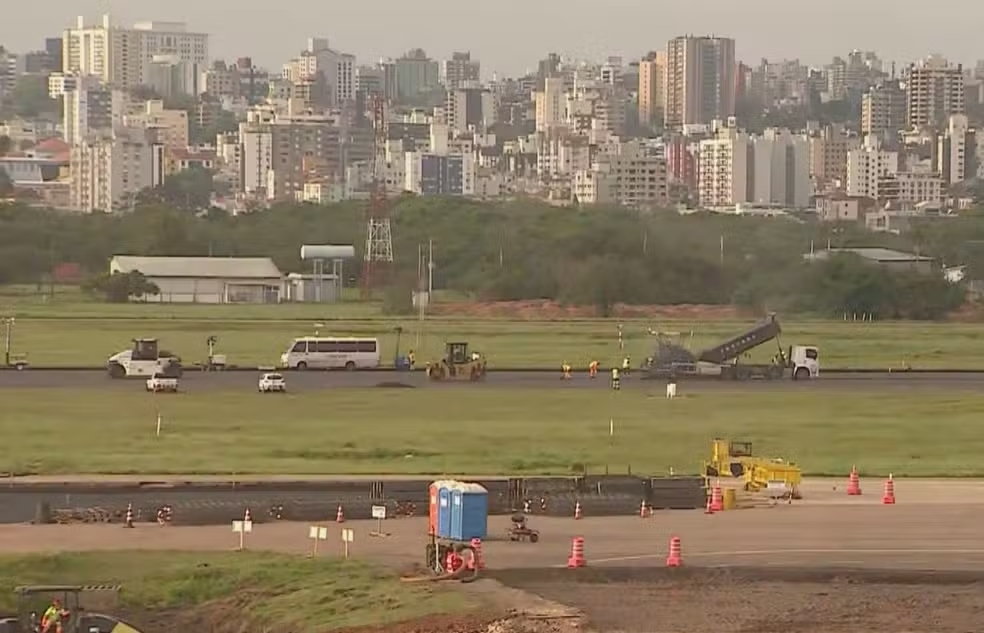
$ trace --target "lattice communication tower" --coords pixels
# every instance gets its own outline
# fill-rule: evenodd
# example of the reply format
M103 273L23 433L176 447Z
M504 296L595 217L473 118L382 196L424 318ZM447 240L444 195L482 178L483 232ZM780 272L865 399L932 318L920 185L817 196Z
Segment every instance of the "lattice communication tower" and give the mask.
M370 103L374 133L372 160L372 180L369 205L366 214L366 242L364 256L362 280L362 294L364 299L371 298L373 290L384 283L394 260L390 214L387 201L381 155L384 151L387 131L385 107L385 99L378 95L372 97Z

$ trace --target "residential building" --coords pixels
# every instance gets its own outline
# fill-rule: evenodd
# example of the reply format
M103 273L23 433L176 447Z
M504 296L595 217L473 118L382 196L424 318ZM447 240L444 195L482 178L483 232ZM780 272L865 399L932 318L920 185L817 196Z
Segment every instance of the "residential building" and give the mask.
M202 68L199 64L186 61L176 54L168 54L164 55L154 55L147 67L147 72L144 84L153 89L156 94L168 99L181 96L196 96L201 93L200 83Z
M819 220L825 222L857 222L863 219L863 212L865 208L865 198L840 195L834 196L818 196L815 201L815 206Z
M298 116L274 120L270 125L272 153L272 166L267 175L267 198L271 200L278 199L295 199L296 192L303 192L307 172L314 167L327 178L339 181L343 173L341 152L340 129L335 118L320 116Z
M356 93L364 98L371 96L376 96L385 97L386 93L385 82L385 74L382 68L362 65L356 68Z
M565 92L563 79L559 77L547 77L544 81L544 87L535 94L535 122L537 132L547 132L552 128L563 124L566 118L565 105Z
M753 187L752 174L754 156L753 151L753 141L749 135L738 130L733 116L725 126L717 129L714 138L701 140L699 144L698 165L698 201L701 206L707 208L728 207L748 200Z
M162 100L149 100L144 103L140 112L124 115L124 125L146 129L155 131L157 140L168 150L185 149L189 146L189 126L188 113L184 110L166 109Z
M315 58L316 62L314 70L323 74L330 91L332 106L337 106L354 100L356 92L356 75L355 56L350 54L342 53L330 48L328 40L324 38L309 38L306 52Z
M894 140L900 130L905 129L907 122L907 93L901 86L899 81L893 79L881 83L868 89L864 94L862 100L861 127L861 135L876 135L886 142Z
M963 69L961 65L951 65L946 59L939 56L931 56L909 67L906 78L907 112L907 125L911 128L926 127L943 128L950 116L956 114L965 114L965 94Z
M667 56L666 51L658 51L650 53L639 62L638 105L638 115L640 124L647 126L654 126L663 122L666 93L666 84Z
M480 61L472 60L470 52L453 52L451 58L442 62L440 75L441 81L449 91L472 83L479 83L481 80Z
M90 76L80 76L74 81L75 89L65 93L63 103L63 138L70 146L75 144L91 134L103 134L110 133L116 124L121 122L125 97L121 91L112 89L101 82L98 78Z
M445 110L447 124L452 133L460 134L471 129L481 132L491 126L495 121L495 114L494 100L492 94L489 90L471 85L470 86L451 89L447 91Z
M615 204L622 207L638 209L665 208L669 201L666 162L664 158L657 156L637 142L618 144L614 154L599 155L589 168L576 171L572 183L572 199L579 204Z
M848 151L846 192L848 196L867 197L877 201L895 199L898 195L896 176L899 171L899 156L897 152L883 150L877 136L866 136L861 147Z
M49 74L47 81L49 97L53 99L64 97L69 93L75 91L78 86L78 75L69 75L59 72Z
M755 137L753 144L752 189L749 201L761 205L773 205L789 208L804 209L809 206L811 191L809 175L810 157L809 141L804 136L794 135L788 130L767 129L761 137Z
M469 154L448 154L444 155L427 152L407 152L405 156L405 190L419 195L442 195L473 196L475 192L476 166L473 156Z
M736 68L734 39L689 35L672 39L668 42L666 54L666 97L664 119L667 128L680 129L687 124L709 124L715 120L725 120L735 114Z
M844 188L847 178L847 157L850 150L859 147L861 142L858 137L849 135L842 125L830 125L810 137L810 175L818 185L833 184Z
M266 196L268 184L268 175L273 169L273 136L269 125L261 123L242 123L240 127L241 161L241 167L239 180L241 184L241 192L249 196Z
M941 175L946 186L956 184L977 177L978 170L977 151L978 143L976 131L970 128L967 115L950 115L946 131L938 139L936 172Z
M424 95L428 95L440 86L439 63L430 59L422 49L413 49L393 62L393 67L394 98L399 101L412 101Z
M104 15L101 24L87 27L83 17L79 17L75 28L66 29L63 34L62 71L67 74L93 75L115 88L126 89L141 85L147 85L154 57L160 55L172 55L191 67L204 68L208 59L208 34L188 32L185 23L175 22L143 22L135 24L131 29L113 25L109 15Z
M241 96L241 75L237 65L227 65L223 60L216 60L209 69L202 71L199 83L200 93L219 99L235 99Z
M99 212L110 213L116 210L131 208L135 197L141 190L160 185L164 178L164 146L154 142L148 130L118 127L112 134L106 136L90 135L71 146L71 206L74 210L88 213Z
M920 206L929 208L938 209L942 206L943 198L943 180L938 174L931 172L909 172L898 172L895 176L897 194L890 201L897 202L904 207L909 208Z

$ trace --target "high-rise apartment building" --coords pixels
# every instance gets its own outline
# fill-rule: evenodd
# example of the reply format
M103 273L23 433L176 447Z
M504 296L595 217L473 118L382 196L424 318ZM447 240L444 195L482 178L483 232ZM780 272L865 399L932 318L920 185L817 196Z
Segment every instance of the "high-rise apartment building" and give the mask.
M431 93L440 86L439 67L438 62L430 59L422 49L414 49L392 62L393 84L393 97L398 100L413 100Z
M650 126L663 123L666 92L666 51L657 51L649 54L639 62L638 109L639 122L643 125Z
M723 120L734 115L736 82L735 43L733 39L701 36L681 36L668 41L666 56L666 99L664 119L667 128L678 129L691 124L709 124L715 120Z
M453 52L451 59L442 60L440 78L445 87L450 90L458 88L471 83L477 83L481 81L480 61L472 60L470 52Z
M947 129L938 140L936 172L940 174L947 185L959 183L967 179L975 178L978 172L977 149L978 144L976 131L971 129L966 115L952 115L949 119Z
M753 142L749 135L738 130L733 116L728 122L727 126L717 130L714 138L701 140L699 145L698 162L698 202L703 207L708 208L733 206L737 203L747 201L754 185L752 180Z
M756 204L775 205L791 208L804 209L809 206L811 191L809 175L810 156L808 140L803 136L793 134L788 130L766 129L762 136L753 139L754 164L752 168L752 188L749 199Z
M879 139L874 136L866 136L861 147L848 151L847 176L847 195L871 198L877 201L897 197L898 189L896 177L899 171L899 156L897 152L883 150Z
M113 133L105 136L90 135L74 145L71 151L71 163L70 204L74 210L87 213L99 212L110 213L116 210L130 208L137 193L145 189L157 186L164 182L164 146L155 142L152 131L143 129L118 127Z
M92 134L101 135L110 134L115 126L122 121L125 96L122 91L111 89L94 76L81 76L68 86L63 95L63 139L70 145L77 144Z
M885 141L894 140L899 131L905 129L906 123L906 91L902 89L898 80L891 79L883 82L868 89L862 97L861 132L862 136L869 135L875 135Z
M476 86L448 89L446 98L445 109L447 124L452 132L460 134L472 128L482 132L495 122L495 110L491 91Z
M847 133L841 125L830 125L809 138L810 152L810 175L818 184L833 183L839 183L843 187L847 177L847 156L849 151L860 146L860 139Z
M337 181L343 172L342 167L340 129L333 118L316 116L303 116L274 120L269 126L271 133L270 141L272 153L271 160L272 167L268 174L267 199L295 199L296 192L303 192L306 171L316 165L320 172Z
M535 123L537 132L546 132L551 128L563 124L565 120L565 94L563 77L546 77L543 89L536 92L535 99Z
M952 114L965 114L965 94L963 69L961 65L952 65L945 59L939 56L931 56L909 67L907 71L906 82L907 108L907 124L911 129L924 126L942 128Z
M66 29L63 34L62 69L65 74L93 75L115 88L125 89L147 84L151 66L155 56L166 55L175 56L176 60L194 69L205 69L208 58L208 34L188 32L184 23L174 22L141 22L128 29L112 25L110 16L104 14L101 24L87 27L83 17L79 17L75 28Z

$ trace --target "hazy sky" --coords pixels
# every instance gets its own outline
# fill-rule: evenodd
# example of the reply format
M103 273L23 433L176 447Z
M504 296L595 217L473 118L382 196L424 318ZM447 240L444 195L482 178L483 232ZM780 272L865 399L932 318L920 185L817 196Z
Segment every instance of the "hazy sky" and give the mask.
M81 14L92 22L108 11L121 25L141 20L186 21L190 30L210 33L212 58L251 55L258 64L275 68L302 49L308 36L326 36L335 48L356 54L361 63L398 55L412 47L422 47L434 58L446 57L452 50L468 50L481 61L486 78L494 71L519 74L549 52L600 59L611 54L633 59L649 50L664 47L667 39L677 34L716 34L736 38L738 58L755 64L761 58L798 58L808 64L820 64L853 48L874 49L885 59L905 63L937 51L957 62L971 65L984 56L984 43L979 36L984 19L984 3L977 0L936 0L926 3L891 0L828 0L815 4L797 0L686 0L677 3L664 0L387 0L288 0L284 2L213 0L47 0L34 2L0 0L5 5L0 22L0 43L19 51L41 48L44 37L58 35Z

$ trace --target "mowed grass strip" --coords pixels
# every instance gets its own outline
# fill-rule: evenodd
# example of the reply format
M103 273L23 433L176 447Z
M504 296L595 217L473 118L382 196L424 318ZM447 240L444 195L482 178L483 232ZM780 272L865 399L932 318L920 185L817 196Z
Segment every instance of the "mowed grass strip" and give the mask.
M247 366L276 364L294 337L315 335L316 329L323 336L364 336L380 338L383 364L392 364L397 351L397 328L401 328L400 353L414 348L420 362L441 357L446 341L465 341L488 357L491 368L559 368L565 361L583 369L594 358L606 364L619 361L625 353L637 364L653 353L654 339L647 331L678 332L683 343L696 352L714 346L747 330L755 321L733 322L625 321L623 325L625 349L618 350L616 320L584 320L544 322L446 319L429 319L422 324L412 319L328 320L309 313L310 319L291 319L289 309L279 319L276 312L245 310L237 317L235 312L203 306L201 311L179 310L174 318L162 318L152 310L144 310L144 318L18 318L14 331L14 352L27 354L29 362L38 366L104 366L109 355L131 347L133 338L157 337L163 349L179 354L187 364L206 359L206 338L219 337L219 352L227 355L230 363ZM782 345L819 345L822 368L976 368L984 368L984 330L975 325L902 322L867 323L836 321L783 321ZM778 347L770 342L753 351L752 360L767 361Z
M121 584L120 606L128 613L180 610L184 616L193 616L197 608L216 608L255 630L292 630L301 633L400 621L469 607L461 593L438 591L433 587L401 583L392 573L381 571L361 562L332 559L312 559L269 553L235 552L230 553L121 551L117 552L16 556L0 556L0 612L17 613L13 590L15 586L33 584ZM114 614L113 607L97 594L82 594L82 605Z
M507 474L570 474L581 470L643 473L698 472L713 437L751 440L759 455L785 458L799 463L808 474L842 476L856 463L865 473L919 476L984 476L984 437L978 429L984 416L984 396L970 394L819 392L772 393L732 392L690 394L669 402L656 391L542 390L463 386L459 389L342 389L271 397L249 392L188 393L159 398L144 393L55 390L3 391L0 395L0 471L24 474ZM163 417L162 436L154 437L158 409Z

